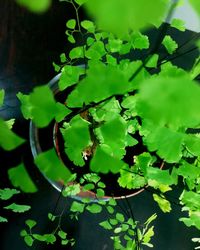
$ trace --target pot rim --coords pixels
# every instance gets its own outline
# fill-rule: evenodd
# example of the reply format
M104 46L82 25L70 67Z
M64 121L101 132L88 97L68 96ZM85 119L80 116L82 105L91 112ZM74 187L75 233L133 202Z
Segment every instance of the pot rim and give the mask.
M116 196L106 196L106 195L100 198L97 198L95 193L91 191L82 191L78 194L77 195L69 196L70 197L77 200L81 201L84 198L89 198L91 202L97 202L98 200L102 200L106 201L112 198L116 199L117 200L129 198L133 197L141 193L145 190L145 187L144 187L128 195ZM29 138L31 151L34 159L41 153L43 152L40 144L39 137L39 130L33 122L31 119L29 126ZM59 73L49 81L48 85L52 91L55 96L58 92L59 94L58 83L59 79L61 75L61 73ZM41 170L40 171L45 178L57 191L62 192L64 185L59 182L54 181L46 176ZM58 156L59 160L63 161L59 154L59 151L57 150L57 146L55 138L56 138L55 133L56 135L56 129L58 129L58 124L56 121L54 124L53 131L52 135L53 139L54 148Z

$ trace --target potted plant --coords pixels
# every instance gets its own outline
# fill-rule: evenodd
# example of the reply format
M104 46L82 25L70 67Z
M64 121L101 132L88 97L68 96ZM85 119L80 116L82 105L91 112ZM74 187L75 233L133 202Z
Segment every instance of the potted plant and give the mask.
M167 13L167 21L171 20L176 4L170 5L168 1L156 0L154 5L148 1L144 0L139 3L135 1L118 2L112 1L68 0L75 10L76 18L67 21L67 31L68 41L75 45L68 55L62 53L60 65L54 64L56 70L62 72L50 84L37 87L28 95L18 93L24 118L31 120L30 131L30 143L36 165L45 176L65 197L69 196L75 199L70 208L70 217L78 220L78 215L86 210L92 213L100 213L104 207L109 215L108 220L102 221L100 226L113 232L112 239L114 243L114 249L140 249L144 246L153 247L150 241L154 233L151 223L156 217L155 213L140 226L133 214L131 218L126 218L123 213L115 212L118 198L127 198L146 190L151 192L155 201L163 212L172 212L168 194L172 190L178 185L183 189L179 199L182 210L187 212L187 216L179 219L187 226L194 226L200 230L200 138L198 133L200 124L200 88L196 80L200 72L200 61L198 56L190 72L176 66L166 58L162 58L158 52L161 46L171 55L178 53L179 47L175 40L167 34L167 24L162 25L159 29L156 42L151 44L148 36L143 34L143 30L151 25L158 27L162 24L162 19ZM37 240L53 244L59 236L63 245L74 244L74 239L68 239L66 234L61 227L61 219L65 210L58 216L49 213L49 219L53 222L57 220L57 227L53 232L43 235L33 233L32 228L37 224L33 219L25 222L30 231L24 230L20 233L28 246L32 246L33 242ZM35 192L35 187L22 165L9 170L8 174L13 185L19 187L25 191ZM5 150L11 150L24 141L13 133L8 126L10 122L1 121L1 133L6 136L7 142L2 137L0 144ZM81 21L78 12L82 5L94 19ZM184 32L184 26L181 20L173 19L171 26ZM10 197L19 191L13 190L2 190L2 197ZM133 55L135 51L144 55L144 59L139 59ZM20 172L25 181L21 183L16 179ZM77 35L81 37L80 45L76 44ZM16 208L16 204L14 209L28 210L28 207ZM2 102L4 93L2 89L1 94ZM122 8L126 14L121 15ZM196 5L196 0L190 3ZM194 241L199 242L195 237Z

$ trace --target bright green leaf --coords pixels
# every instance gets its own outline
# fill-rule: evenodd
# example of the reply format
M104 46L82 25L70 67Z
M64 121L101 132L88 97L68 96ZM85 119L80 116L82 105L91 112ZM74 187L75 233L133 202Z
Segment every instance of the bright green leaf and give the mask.
M85 20L80 23L83 28L92 33L95 31L95 26L93 22L88 20Z
M66 24L67 28L74 29L76 25L76 20L75 19L72 19L68 20Z
M71 175L70 171L58 157L55 151L55 149L51 149L49 150L39 154L35 159L35 162L37 166L43 174L51 180L64 182L65 183L67 182Z
M193 8L198 14L199 16L200 14L200 9L199 0L189 0L189 1Z
M78 5L82 5L88 1L89 0L74 0Z
M28 173L25 168L24 164L22 163L16 167L12 168L8 170L8 175L10 180L13 185L13 186L18 187L24 192L31 193L33 193L37 191L37 189L34 183L31 179Z
M48 243L53 244L54 244L54 243L56 240L56 238L54 234L44 234L43 237L44 237L47 244L50 244Z
M178 44L168 35L166 35L163 40L162 43L165 47L169 54L173 54L176 49L178 48Z
M158 58L159 60L159 55L158 54L154 54L152 55L151 55L149 59L145 65L146 67L151 68L157 68Z
M0 189L0 199L2 200L6 200L10 199L13 195L18 194L21 192L15 189L5 188L4 189Z
M144 49L148 49L150 44L149 45L149 41L148 36L144 35L143 35L139 32L134 32L131 36L131 43L133 48L136 49L140 49L140 50Z
M61 230L60 231L59 229L58 234L61 239L66 239L67 233Z
M31 229L37 224L36 221L29 219L25 221L25 223L29 228L30 229Z
M84 51L83 47L79 46L81 47L76 47L71 50L70 51L69 56L71 60L80 58L84 58Z
M92 205L88 205L86 208L89 212L94 213L100 213L102 211L102 207L100 205L96 204L90 204Z
M9 205L3 208L5 209L12 210L14 212L18 213L22 213L27 211L31 209L31 207L26 205L20 205L13 203Z
M14 132L9 129L7 124L6 123L6 122L1 119L0 120L0 129L1 133L0 140L0 146L4 149L9 151L14 149L22 144L25 140L20 137L14 133Z
M158 204L160 208L164 213L172 211L171 210L171 206L169 201L167 200L166 199L162 194L162 196L156 195L158 194L153 194L153 197L154 199Z
M71 206L70 211L75 212L83 213L82 212L84 211L85 205L82 203L75 201L74 200Z
M183 20L174 18L171 23L171 27L173 27L181 31L185 31L185 22Z
M0 223L4 222L8 222L8 220L4 217L0 216Z
M108 221L104 221L98 224L100 225L100 226L107 230L111 230L112 228L112 227Z
M123 214L119 213L116 213L116 219L120 222L124 222L125 219Z

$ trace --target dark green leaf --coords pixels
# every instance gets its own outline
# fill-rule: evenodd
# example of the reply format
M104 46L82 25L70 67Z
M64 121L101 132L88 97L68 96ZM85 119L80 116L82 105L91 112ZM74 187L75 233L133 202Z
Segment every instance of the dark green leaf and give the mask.
M13 186L18 187L24 192L31 193L33 193L37 191L37 188L34 183L31 179L28 173L25 168L24 164L22 163L16 167L12 168L8 170L8 175L10 180L13 185Z

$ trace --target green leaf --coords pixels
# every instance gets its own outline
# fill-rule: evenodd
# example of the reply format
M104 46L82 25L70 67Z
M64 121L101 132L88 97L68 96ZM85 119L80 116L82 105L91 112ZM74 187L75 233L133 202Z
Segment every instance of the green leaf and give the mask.
M52 213L48 213L48 219L51 221L55 221L56 217L56 215L55 217Z
M89 48L86 52L85 55L87 58L95 60L100 60L106 53L105 46L104 48L104 43L101 41L96 41L98 42L94 42Z
M110 198L108 202L109 205L112 206L116 206L117 204L116 200L114 198Z
M192 69L191 68L190 76L191 74L191 79L194 79L200 75L200 55L195 61L195 62Z
M30 235L26 235L24 238L25 243L29 246L31 247L33 244L34 240Z
M74 29L76 25L76 20L75 19L72 19L68 20L66 24L67 28Z
M20 205L13 203L9 205L3 208L5 209L12 210L14 212L18 213L22 213L27 211L31 209L31 207L26 205Z
M71 50L70 51L69 56L71 60L80 58L84 58L84 51L83 47L79 46L81 47L76 47Z
M75 212L83 213L82 212L84 211L85 205L82 203L75 201L74 200L71 206L70 211Z
M7 125L10 130L12 129L15 122L15 119L8 119L10 120L5 121Z
M168 35L166 35L163 40L162 43L165 47L169 54L173 54L176 49L178 48L178 44Z
M171 23L171 27L173 27L181 31L185 31L185 21L182 21L184 20L174 18Z
M85 6L87 11L95 20L100 29L112 32L118 36L122 37L126 36L127 37L131 30L137 30L148 26L152 23L158 26L160 25L168 9L168 5L169 1L154 0L154 2L147 0L139 0L141 1L133 0L122 1L108 0L103 0L101 1L95 0L91 1L88 1ZM123 9L123 15L121 14Z
M89 0L74 0L78 5L82 5L88 1Z
M29 95L25 95L20 92L19 93L18 91L17 96L21 103L21 111L25 119L31 119L32 117L32 108L33 108L31 103L30 102L30 97Z
M88 183L90 184L86 184L84 185L82 190L84 191L93 190L95 187L96 186L92 183Z
M4 189L0 189L0 199L2 200L6 200L10 199L13 195L18 194L21 192L15 189L5 188Z
M123 230L122 229L121 227L118 227L114 229L114 233L118 234L119 233Z
M66 239L67 235L67 233L61 230L58 231L58 236L62 239Z
M95 172L106 173L108 173L110 170L112 173L116 173L125 165L124 162L118 159L113 157L106 153L103 146L98 146L94 155L90 163L90 169Z
M118 220L114 219L109 219L109 223L114 226L118 224Z
M116 213L116 219L120 222L124 222L125 220L124 215L120 213Z
M192 191L184 191L180 198L182 203L184 204L192 210L200 210L200 194L196 193Z
M153 235L154 237L154 226L152 226L152 228L151 226L145 234L144 233L143 239L143 243L149 243L152 237Z
M104 221L98 224L100 225L100 226L107 230L111 230L112 228L112 227L108 221Z
M102 100L113 95L120 94L124 94L131 87L131 83L128 80L128 78L120 68L112 65L106 65L100 62L96 62L91 65L87 72L87 76L79 82L78 86L74 89L68 97L67 102L69 107L78 107L83 105L83 103L88 104L92 102L97 102ZM78 97L78 102L77 100Z
M8 170L8 175L10 180L13 185L13 186L18 187L24 192L31 193L33 193L37 191L37 188L27 172L23 163L22 163L16 167L12 168Z
M160 196L156 194L153 194L153 197L154 199L158 204L160 208L164 213L172 211L171 210L171 206L169 201L167 200L166 199L163 195Z
M180 218L179 221L182 221L187 227L194 226L199 230L200 230L200 215L199 211L193 212L192 210L190 213L190 218Z
M80 184L71 184L69 185L63 190L62 195L65 197L69 196L73 196L79 194L81 190L80 188Z
M177 171L178 174L182 176L186 179L194 179L198 177L199 175L200 177L200 168L188 163L189 162L183 161L181 165L179 167Z
M71 172L70 171L58 157L56 153L54 148L39 154L35 159L35 162L37 166L43 174L49 178L50 180L59 181L66 183L70 177L71 176Z
M30 11L36 13L41 13L47 11L51 4L52 0L16 0L19 4L25 7Z
M82 75L84 73L84 69L81 67L77 66L65 65L62 69L60 78L58 84L60 90L63 90L70 86L75 84L78 83L80 75Z
M77 42L76 41L73 35L68 35L68 41L73 44Z
M189 0L190 3L193 8L198 14L199 16L200 14L200 8L199 1L197 0Z
M5 91L6 90L2 89L0 91L0 108L3 104L5 95Z
M158 58L159 60L159 55L158 54L154 54L152 55L151 55L149 59L145 65L146 67L151 68L157 68Z
M61 243L63 245L67 245L69 242L69 240L65 239L67 240L62 240Z
M22 237L27 236L25 235L29 235L28 234L26 230L21 230L20 235Z
M92 205L88 205L86 208L89 212L94 213L100 213L102 211L102 207L100 205L96 204L90 204Z
M32 237L37 240L40 241L44 242L45 240L46 242L46 238L42 235L38 234L32 234Z
M145 186L146 182L145 178L136 173L135 175L134 171L135 167L134 166L130 168L129 166L124 166L120 171L120 177L118 178L118 182L121 187L129 189L137 189Z
M149 45L149 41L148 37L149 36L143 35L139 32L133 32L133 34L131 36L131 42L132 46L134 49L138 49L142 50L143 49L148 49L150 44Z
M112 206L106 206L107 211L111 214L113 214L115 210L114 209ZM110 223L113 225L111 222Z
M197 135L190 135L186 134L184 139L185 145L186 146L188 151L193 155L195 156L199 156L200 154L200 137Z
M31 229L37 224L36 221L29 219L30 220L26 220L25 223L29 228L30 229Z
M120 39L109 38L108 41L107 48L107 50L108 48L111 53L115 53L121 51L121 49L123 41Z
M57 101L56 106L57 111L55 115L55 119L57 122L61 122L67 115L71 113L71 109L70 111L64 104L58 102Z
M56 238L54 234L44 234L43 237L44 237L47 244L50 244L48 243L53 244L54 244L56 240Z
M66 54L65 53L61 53L60 55L60 59L62 63L65 63L67 61Z
M1 119L0 120L0 129L1 133L0 140L0 145L4 150L8 150L9 151L14 149L19 146L26 141L20 137L14 133L14 132L9 129L7 124L6 123L6 122Z
M95 30L95 26L93 22L88 20L85 20L80 23L82 27L88 31L89 32L93 33Z
M162 170L158 168L150 167L147 170L147 178L152 180L156 180L159 183L166 185L172 185L174 182L173 178L170 176L169 171L170 170Z
M143 119L146 118L151 120L157 125L166 125L176 129L179 127L194 127L200 124L200 111L198 108L200 105L200 86L195 82L191 80L187 77L182 76L176 77L156 76L143 82L141 86L137 101L137 105L136 107L139 114Z
M4 217L0 216L0 223L7 222L9 221Z
M122 159L125 154L126 139L127 137L126 132L126 122L120 115L116 115L114 118L104 123L96 131L98 133L97 136L101 144L104 144L108 146L111 152L109 154L118 159Z
M71 161L72 160L76 165L81 166L83 166L85 163L83 156L83 154L84 150L88 148L92 143L91 142L89 128L90 123L88 122L80 116L75 116L70 122L68 127L64 129L61 129L62 134L65 141L65 151Z

